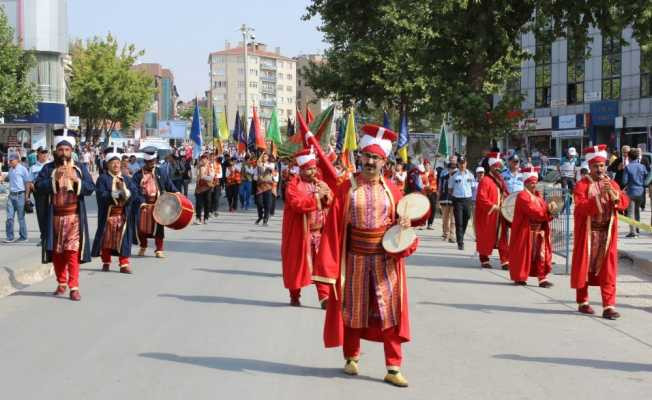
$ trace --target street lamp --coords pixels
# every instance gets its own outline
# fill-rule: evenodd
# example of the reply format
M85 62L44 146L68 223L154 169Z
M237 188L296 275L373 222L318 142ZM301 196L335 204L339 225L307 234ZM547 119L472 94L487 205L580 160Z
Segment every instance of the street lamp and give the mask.
M250 27L243 23L240 29L243 36L244 58L244 93L245 97L244 122L244 131L247 132L248 114L248 39L251 38L255 47L255 37L253 33L254 29Z

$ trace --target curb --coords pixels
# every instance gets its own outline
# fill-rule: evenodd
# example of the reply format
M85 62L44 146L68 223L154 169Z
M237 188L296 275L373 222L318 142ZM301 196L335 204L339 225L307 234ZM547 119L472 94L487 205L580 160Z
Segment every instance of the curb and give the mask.
M0 266L0 298L5 297L17 291L24 289L30 285L44 281L53 274L53 269L51 264L43 264L39 263L38 265L16 269L12 269L6 266Z
M618 253L619 258L624 258L629 259L632 263L633 267L648 275L652 275L652 260L651 260L637 256L633 253L625 250L619 250Z

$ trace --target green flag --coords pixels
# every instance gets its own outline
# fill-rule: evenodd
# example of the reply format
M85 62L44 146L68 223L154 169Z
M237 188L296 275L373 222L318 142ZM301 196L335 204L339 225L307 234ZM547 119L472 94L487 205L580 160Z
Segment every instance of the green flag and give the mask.
M277 145L282 144L282 141L280 129L278 121L277 111L274 109L271 115L269 124L266 133L266 139L273 141Z
M441 155L445 157L449 157L449 151L447 141L447 135L445 123L442 123L442 127L441 127L439 143L438 150L437 152Z
M219 133L219 122L218 120L216 111L214 105L212 108L212 133L213 143L218 142L220 138Z

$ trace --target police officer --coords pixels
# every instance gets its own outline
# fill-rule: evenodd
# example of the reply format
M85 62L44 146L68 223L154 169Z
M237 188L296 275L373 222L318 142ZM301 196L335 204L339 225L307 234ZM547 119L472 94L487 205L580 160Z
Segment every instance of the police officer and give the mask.
M518 155L514 154L509 159L509 165L506 171L503 172L503 177L507 186L508 192L511 194L520 192L524 189L524 185L522 177L520 172L519 159Z
M464 237L469 219L471 218L472 198L473 186L475 178L472 172L467 169L467 162L464 156L458 157L458 171L454 173L448 182L448 189L452 199L455 223L456 237L459 251L464 249Z

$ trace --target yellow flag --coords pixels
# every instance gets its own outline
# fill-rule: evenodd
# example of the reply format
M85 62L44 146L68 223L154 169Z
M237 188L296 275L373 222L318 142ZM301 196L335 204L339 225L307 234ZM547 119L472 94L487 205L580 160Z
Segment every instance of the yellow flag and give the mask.
M220 112L219 115L219 123L218 127L219 131L219 136L221 140L228 140L230 135L228 130L225 112Z
M408 159L408 147L407 145L399 149L398 153L399 157L403 160L404 163L407 163Z
M357 137L355 129L355 120L354 116L353 109L351 109L348 117L343 148L344 151L349 150L357 150Z

